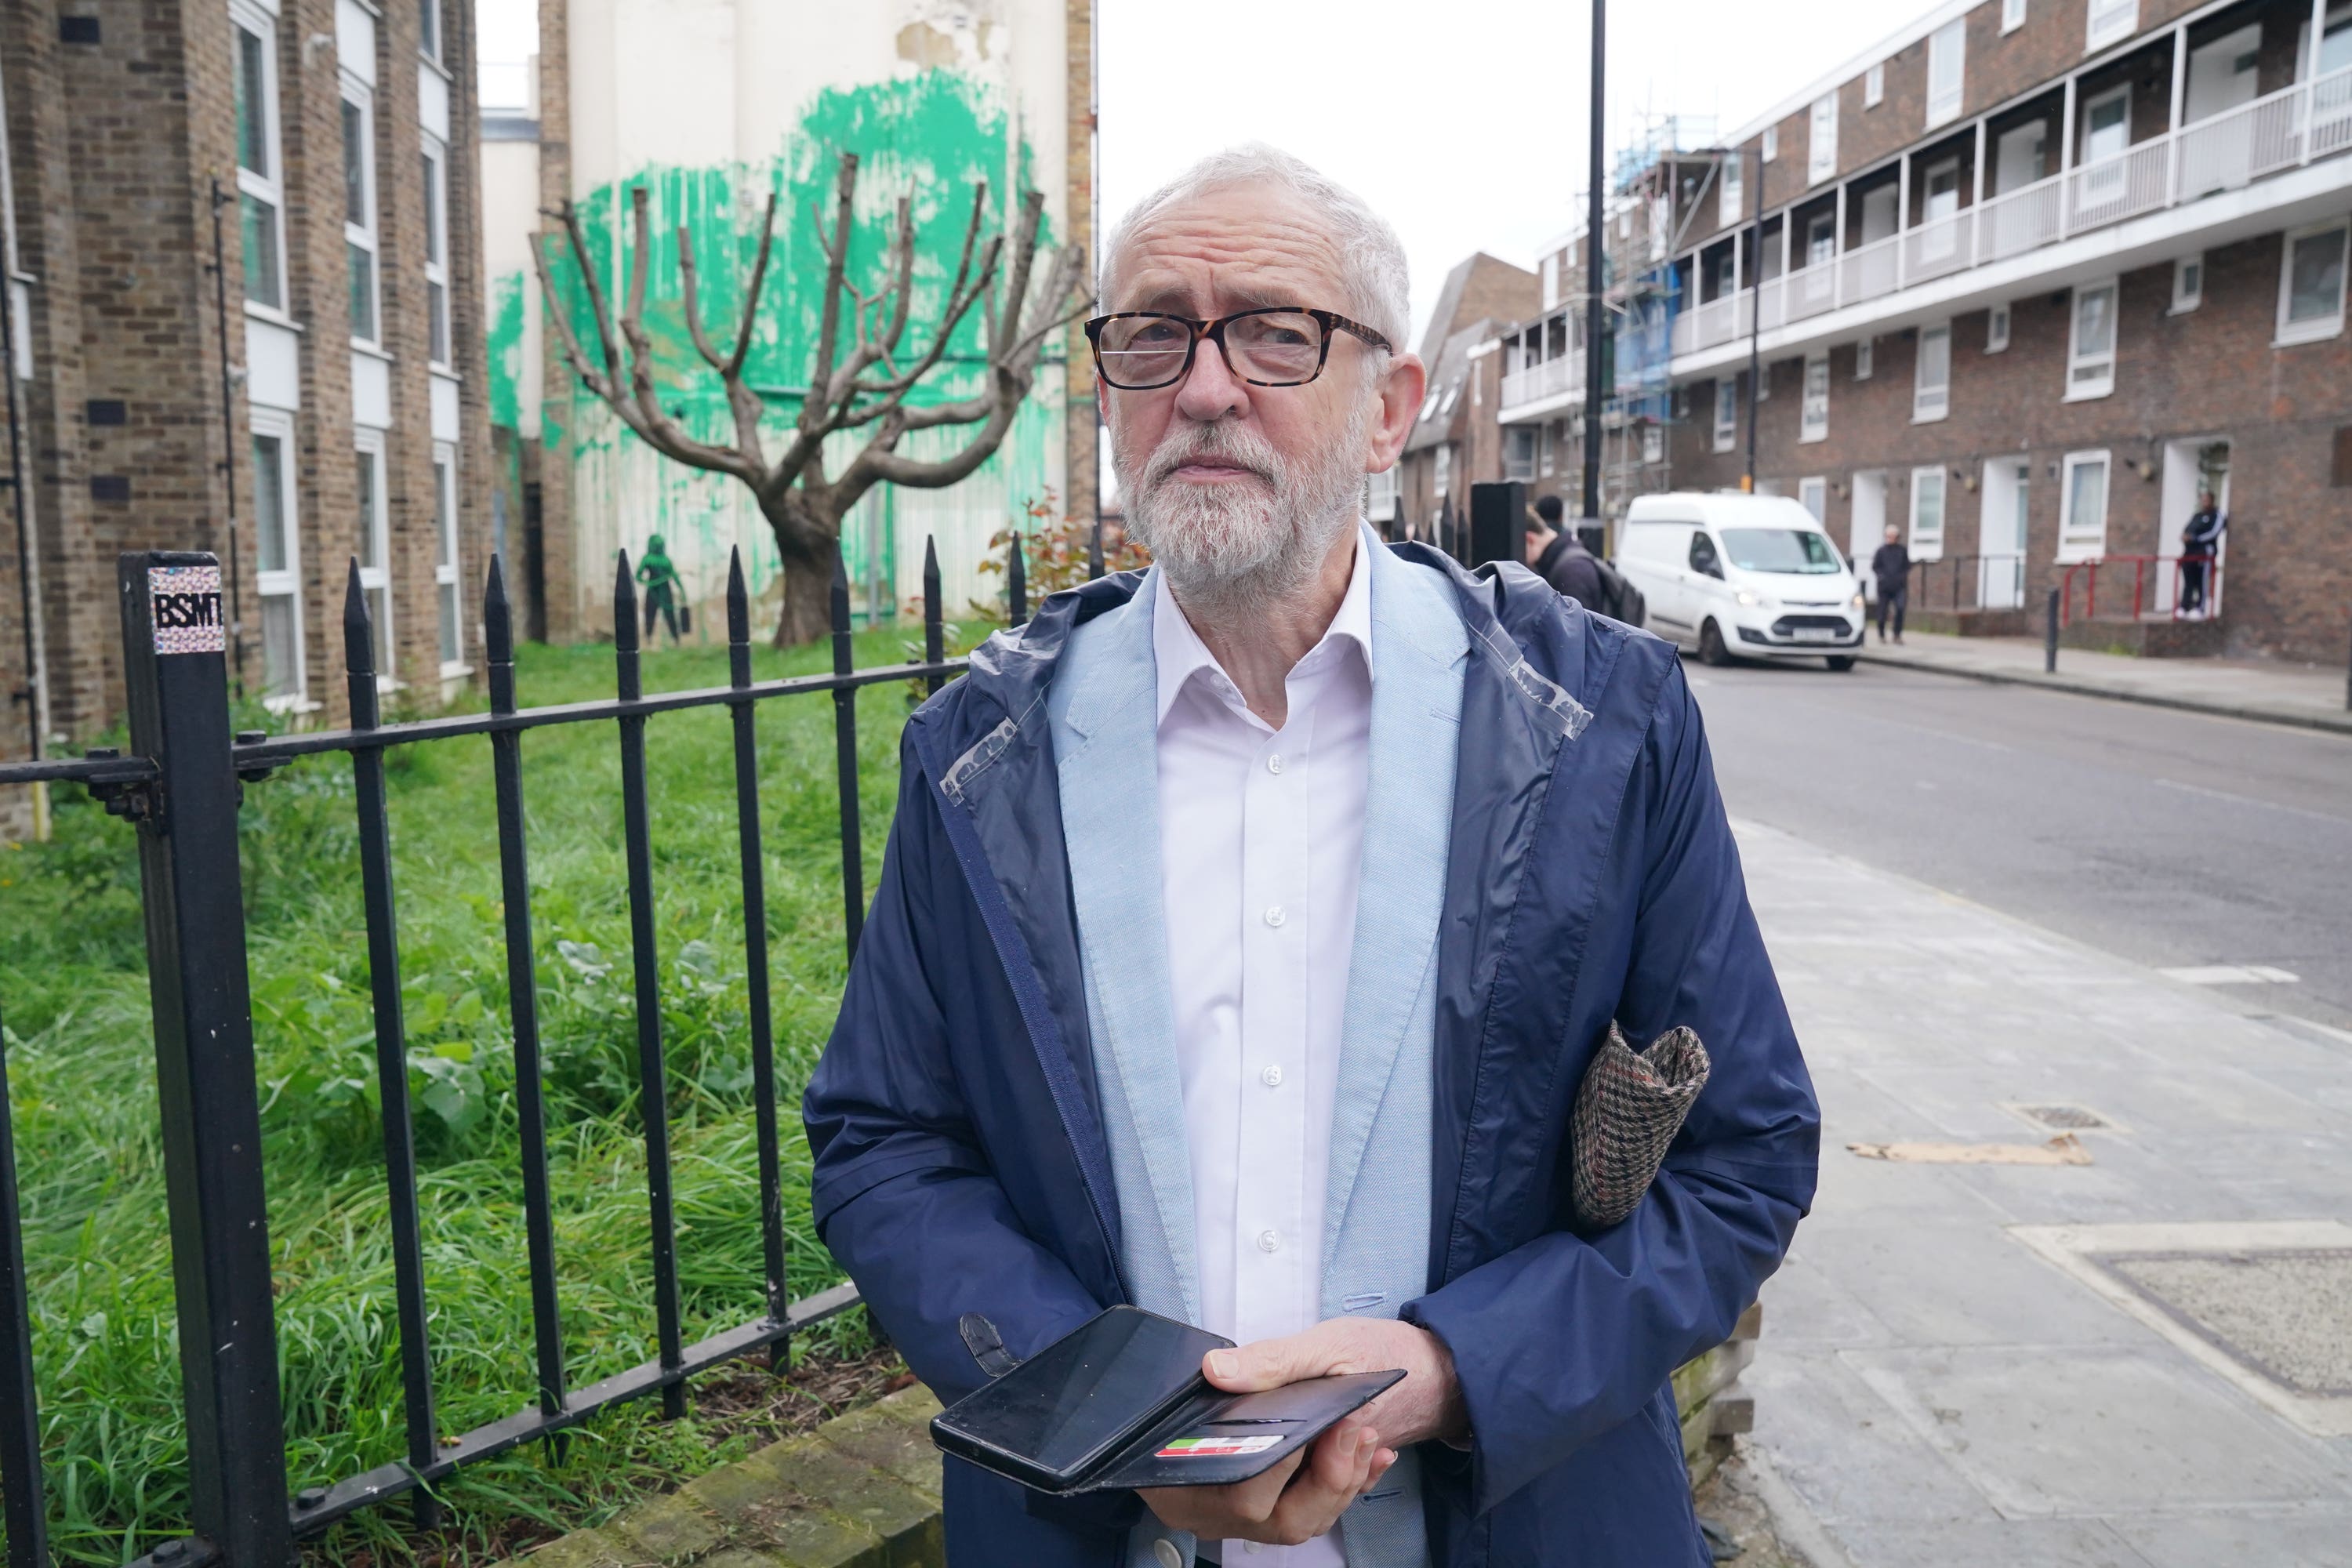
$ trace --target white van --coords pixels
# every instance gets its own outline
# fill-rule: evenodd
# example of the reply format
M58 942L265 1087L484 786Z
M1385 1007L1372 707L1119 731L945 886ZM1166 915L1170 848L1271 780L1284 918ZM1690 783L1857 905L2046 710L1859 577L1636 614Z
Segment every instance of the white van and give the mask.
M1741 658L1822 657L1832 670L1850 669L1864 638L1865 619L1859 583L1850 563L1808 510L1792 499L1751 494L1677 492L1636 498L1620 527L1614 566L1646 596L1646 627L1719 666Z

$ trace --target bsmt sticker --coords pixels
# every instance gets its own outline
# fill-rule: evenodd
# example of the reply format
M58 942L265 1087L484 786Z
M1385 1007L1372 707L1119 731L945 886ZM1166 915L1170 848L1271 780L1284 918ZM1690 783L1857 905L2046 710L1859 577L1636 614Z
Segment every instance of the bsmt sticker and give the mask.
M150 569L151 610L156 655L171 655L225 651L226 647L220 567L211 566L156 566Z

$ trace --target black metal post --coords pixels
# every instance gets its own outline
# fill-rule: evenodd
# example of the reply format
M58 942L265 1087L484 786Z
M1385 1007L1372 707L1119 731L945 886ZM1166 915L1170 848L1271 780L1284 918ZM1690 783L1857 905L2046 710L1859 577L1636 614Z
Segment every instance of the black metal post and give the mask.
M1743 489L1747 493L1755 493L1759 425L1759 420L1761 284L1763 270L1763 163L1759 143L1752 184L1748 185L1753 214L1751 227L1753 259L1750 279L1751 323L1748 383L1747 450ZM1735 148L1733 156L1744 158L1745 154Z
M352 752L386 1174L409 1464L422 1477L437 1458L437 1434L430 1367L400 966L383 747L363 747ZM355 557L349 565L343 620L351 722L353 731L375 730L380 721L373 628ZM414 1495L415 1515L420 1529L438 1529L441 1510L428 1489L420 1485Z
M941 580L936 553L935 536L927 535L922 581L925 662L937 665L944 658L944 633L941 599ZM944 684L944 675L935 674L928 678L928 692L935 695Z
M1012 626L1016 627L1024 625L1028 618L1025 563L1022 541L1016 529L1008 546L1007 575L1009 620Z
M26 472L22 456L13 280L7 274L14 256L0 256L0 363L5 365L8 437L9 480L16 529L25 679L24 696L28 738L26 760L39 761L43 754L45 740L42 725L41 673L33 604L34 552L31 545Z
M619 721L625 837L640 1081L640 1110L645 1131L659 1364L666 1374L681 1373L683 1362L667 1103L666 1058L660 1005L656 924L652 881L644 713L624 713ZM637 601L626 551L617 552L614 603L617 697L625 704L642 699ZM686 1415L686 1391L682 1376L675 1376L663 1384L664 1416L674 1419ZM837 590L845 606L847 586L836 576Z
M44 1481L41 1468L37 1397L31 1348L31 1328L23 1257L21 1212L13 1140L13 1117L6 1074L5 1032L0 1032L0 1518L5 1518L8 1568L49 1568Z
M768 1317L777 1324L788 1321L786 1238L782 1228L775 1077L754 703L748 695L752 680L749 601L740 549L731 552L726 598L730 689L748 694L731 703L750 1034L755 1100L755 1131L761 1185L761 1231ZM769 1347L770 1370L781 1374L790 1370L789 1336Z
M1605 23L1606 0L1591 0L1591 20L1587 220L1586 226L1587 284L1582 517L1597 521L1601 517L1601 487L1604 304L1605 269L1604 259Z
M241 605L241 563L238 548L234 404L234 373L230 355L222 209L232 201L215 176L211 183L211 208L218 350L221 364L220 385L224 441L224 481L226 486L230 679L238 694L243 695L245 650Z
M520 771L520 732L502 730L491 733L510 1018L513 1032L520 1165L541 1415L551 1418L563 1412L567 1397L562 1335L556 1279L546 1154L546 1127L526 831ZM492 713L513 714L517 710L512 617L500 557L492 555L485 594L483 622ZM557 1459L562 1456L564 1440L560 1435L551 1446Z
M845 931L847 954L854 960L862 932L864 904L862 883L862 842L856 746L856 690L845 686L834 691ZM834 674L851 674L854 665L847 587L843 559L836 542L829 604Z
M2352 658L2347 658L2347 693L2346 705L2347 711L2352 711Z
M239 783L233 767L219 560L208 552L144 552L120 556L119 579L131 747L160 771L141 808L140 854L189 1460L189 1511L194 1532L229 1564L279 1568L295 1559L286 1487L284 1438L237 835Z
M2048 591L2046 606L2045 642L2045 674L2056 673L2059 642L2061 589L2054 587Z

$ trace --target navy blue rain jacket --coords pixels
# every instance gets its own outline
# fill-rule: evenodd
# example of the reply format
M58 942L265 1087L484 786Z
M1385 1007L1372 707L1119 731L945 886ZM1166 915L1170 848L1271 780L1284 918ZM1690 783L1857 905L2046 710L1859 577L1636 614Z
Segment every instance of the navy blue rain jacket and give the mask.
M1470 1452L1423 1446L1431 1557L1441 1567L1695 1568L1709 1559L1692 1516L1669 1375L1685 1360L1723 1340L1782 1257L1815 1189L1819 1110L1745 889L1695 702L1671 645L1584 611L1516 564L1472 575L1424 545L1390 547L1453 584L1470 637L1435 1016L1433 1212L1427 1291L1402 1314L1440 1335L1452 1352L1473 1430ZM919 1376L949 1403L985 1382L956 1331L961 1313L985 1313L1022 1358L1121 1300L1118 1212L1096 1088L1045 694L1072 627L1131 596L1142 577L1127 573L1049 599L1028 626L993 637L906 729L900 803L839 1022L804 1098L816 1226ZM1568 1141L1573 1094L1613 1016L1636 1041L1686 1024L1709 1047L1714 1071L1651 1190L1630 1219L1595 1234L1573 1229ZM956 1568L1112 1568L1141 1503L1129 1495L1050 1500L950 1458L946 1479L949 1550ZM1136 822L1134 853L1157 853L1156 826Z

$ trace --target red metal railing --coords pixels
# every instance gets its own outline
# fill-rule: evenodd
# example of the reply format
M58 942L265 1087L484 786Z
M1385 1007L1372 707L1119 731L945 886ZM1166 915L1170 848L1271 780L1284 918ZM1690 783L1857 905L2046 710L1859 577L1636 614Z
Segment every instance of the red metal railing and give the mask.
M2129 568L2131 586L2128 610L2116 606L2119 585L2110 586L2110 616L2137 619L2151 614L2179 614L2186 567L2202 567L2205 572L2201 605L2210 616L2218 605L2221 563L2214 553L2182 555L2111 555L2066 564L2062 580L2062 624L2070 624L2076 615L2074 597L2078 581L2084 585L2084 602L2080 613L2084 619L2096 617L2101 571L2121 572ZM2161 599L2151 599L2151 593L2161 586L2170 589Z

